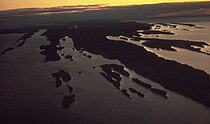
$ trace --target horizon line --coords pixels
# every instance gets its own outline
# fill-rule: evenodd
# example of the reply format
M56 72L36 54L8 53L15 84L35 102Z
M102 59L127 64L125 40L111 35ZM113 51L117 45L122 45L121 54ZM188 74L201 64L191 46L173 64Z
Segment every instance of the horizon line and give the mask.
M17 10L33 9L48 9L52 8L67 7L86 7L91 6L106 7L124 7L129 6L127 7L132 6L138 6L151 5L166 4L175 4L190 3L210 3L210 1L205 0L203 1L195 1L179 2L159 2L161 3L157 2L153 3L137 4L126 4L118 5L102 4L89 4L73 5L69 5L57 6L41 7L23 7L17 8L5 9L1 9L0 7L0 12L8 11Z

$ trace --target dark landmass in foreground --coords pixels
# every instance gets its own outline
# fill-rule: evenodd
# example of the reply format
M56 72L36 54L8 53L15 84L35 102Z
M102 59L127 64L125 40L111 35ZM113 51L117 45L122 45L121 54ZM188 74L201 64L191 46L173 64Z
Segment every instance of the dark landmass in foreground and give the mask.
M147 78L160 84L167 89L183 95L210 107L210 90L210 78L208 74L203 71L196 69L187 65L184 65L174 61L167 60L147 51L142 46L138 46L127 42L112 41L107 39L106 36L122 36L131 37L131 39L134 34L141 38L136 31L139 30L150 30L152 25L152 24L143 23L127 22L105 21L87 21L83 22L73 22L69 24L63 25L46 26L32 27L21 29L0 30L0 34L21 33L26 33L30 34L30 32L40 29L47 29L47 31L41 35L46 36L48 41L51 43L47 45L40 46L41 54L45 56L45 61L59 61L61 58L57 52L63 49L63 47L59 47L60 40L66 36L71 37L74 43L74 46L78 51L82 49L86 51L94 54L101 55L105 58L110 59L117 59L128 68L131 70L133 70L140 75ZM190 46L194 45L202 47L207 44L204 42L199 42L195 43L190 41L168 41L152 39L145 39L149 41L144 44L153 48L161 48L169 50L170 46L175 46L186 49L201 53L200 49L195 49ZM71 103L73 96L64 97L64 109L70 105L65 103ZM151 89L152 92L165 96L166 92L155 89ZM129 89L130 91L139 95L140 96L144 96L133 89ZM121 90L122 93L128 97L127 90ZM117 74L112 74L113 77L117 77L116 80L121 80ZM114 82L115 87L119 89L119 83ZM3 55L7 52L2 51ZM105 73L100 73L104 76ZM163 45L159 46L159 43ZM55 83L59 86L60 84Z

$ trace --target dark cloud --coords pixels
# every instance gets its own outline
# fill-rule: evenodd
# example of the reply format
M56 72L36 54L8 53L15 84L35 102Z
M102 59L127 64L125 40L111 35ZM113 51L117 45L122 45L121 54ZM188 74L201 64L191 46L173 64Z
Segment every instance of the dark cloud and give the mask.
M0 11L0 17L9 17L20 16L24 16L38 14L48 14L61 13L65 13L78 12L90 10L101 9L105 7L102 5L81 5L79 6L64 6L48 8L30 8L18 9L8 10Z
M161 4L141 5L120 6L114 6L114 7L102 5L86 5L70 6L66 6L47 8L32 8L20 9L12 10L0 11L0 17L5 17L26 16L30 15L49 14L69 14L77 12L79 13L81 12L88 11L87 15L88 14L90 14L94 13L96 17L97 15L98 17L98 13L103 14L100 16L111 16L115 15L119 18L118 16L130 18L140 18L161 17L182 16L197 16L210 15L210 2L198 2L194 3L167 3ZM89 12L91 11L96 11L94 12Z

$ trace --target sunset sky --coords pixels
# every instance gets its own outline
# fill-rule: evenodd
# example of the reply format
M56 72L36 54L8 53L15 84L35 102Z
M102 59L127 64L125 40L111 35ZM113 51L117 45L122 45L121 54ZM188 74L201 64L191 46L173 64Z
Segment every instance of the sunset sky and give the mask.
M210 0L32 0L1 0L0 5L0 10L12 9L21 8L35 8L42 7L40 8L47 7L65 6L78 5L84 5L101 4L105 4L111 6L120 5L124 5L141 4L150 4L155 3L172 2L185 2L194 1L192 2L201 1L210 1Z

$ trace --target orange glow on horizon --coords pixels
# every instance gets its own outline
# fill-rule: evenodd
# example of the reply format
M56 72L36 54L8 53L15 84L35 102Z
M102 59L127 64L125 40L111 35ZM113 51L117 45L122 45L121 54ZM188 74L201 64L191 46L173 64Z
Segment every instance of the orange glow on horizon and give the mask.
M102 4L104 4L108 6L128 5L141 4L151 4L160 3L177 2L193 2L206 1L210 1L210 0L146 0L148 1L142 0L122 0L118 1L114 0L78 0L74 1L70 0L44 0L46 1L40 0L32 0L34 1L26 0L1 0L0 5L0 10L14 9L21 8L44 8L49 7L66 6L84 5Z

